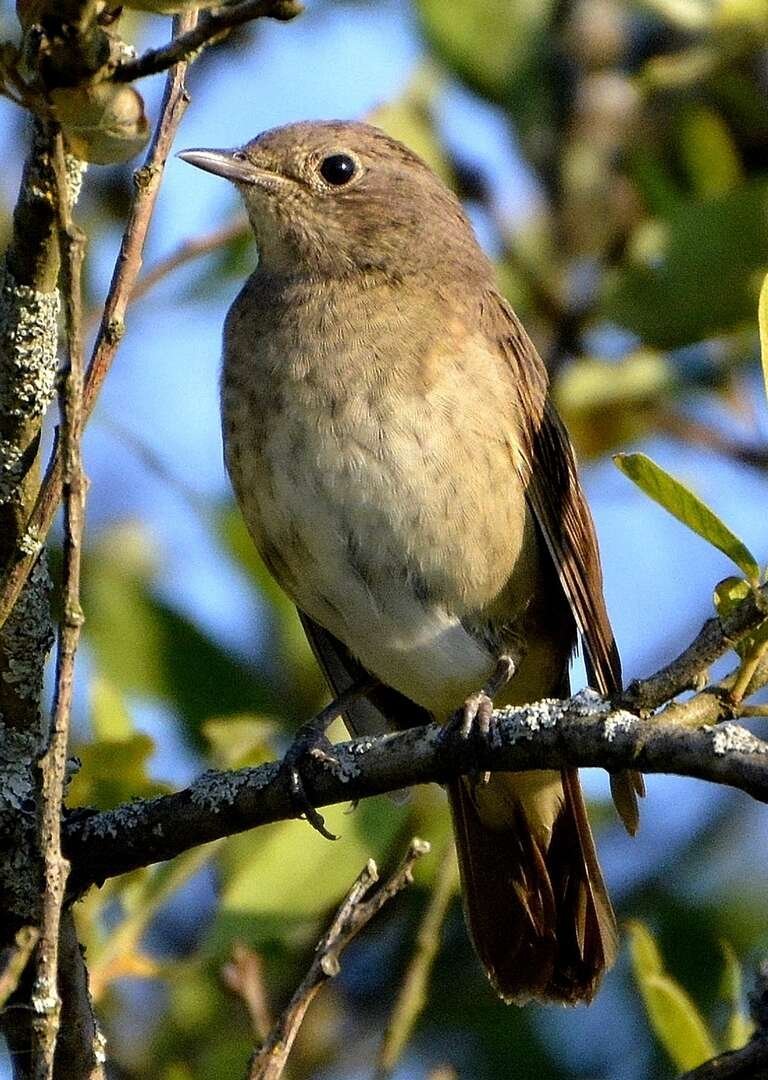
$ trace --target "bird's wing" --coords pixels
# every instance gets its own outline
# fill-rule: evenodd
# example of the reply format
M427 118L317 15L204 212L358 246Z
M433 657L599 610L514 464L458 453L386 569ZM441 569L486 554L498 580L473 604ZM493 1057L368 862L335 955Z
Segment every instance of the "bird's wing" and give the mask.
M344 722L353 735L380 735L390 731L427 723L432 719L429 713L390 687L380 684L347 706L343 714ZM348 689L356 682L370 677L366 669L336 637L313 620L299 609L298 613L310 645L332 691L336 697Z
M535 348L510 306L495 292L486 298L482 312L486 330L492 334L512 371L515 388L518 395L520 420L518 466L526 486L526 496L569 602L582 639L589 682L607 697L621 690L621 663L604 601L601 565L593 520L580 483L571 441L549 397L547 372ZM638 821L637 795L645 794L642 775L628 771L611 775L612 794L620 815L630 834L636 832Z

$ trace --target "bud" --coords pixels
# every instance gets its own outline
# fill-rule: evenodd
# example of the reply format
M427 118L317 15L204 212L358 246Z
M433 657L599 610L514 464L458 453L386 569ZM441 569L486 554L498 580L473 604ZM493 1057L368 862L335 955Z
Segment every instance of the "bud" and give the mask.
M113 164L125 162L137 154L147 143L150 132L142 97L133 87L107 82L73 88L59 88L50 92L50 100L55 119L60 123L69 152L82 160L99 164Z

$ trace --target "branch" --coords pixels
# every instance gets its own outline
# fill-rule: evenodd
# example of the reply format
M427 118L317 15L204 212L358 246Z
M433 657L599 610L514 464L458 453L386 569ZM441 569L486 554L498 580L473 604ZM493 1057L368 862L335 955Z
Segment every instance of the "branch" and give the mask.
M60 629L53 714L46 749L39 761L41 780L39 807L40 834L39 841L44 873L40 938L33 992L36 1009L34 1056L37 1077L52 1078L61 1007L58 986L60 919L69 866L61 852L61 816L64 793L75 659L83 616L80 607L80 557L84 527L85 483L81 453L83 370L82 314L82 268L85 238L72 221L70 188L61 131L53 135L53 158L56 181L56 206L66 324L66 367L60 393L61 443L64 460L64 494L63 609Z
M361 799L421 783L444 783L464 773L596 766L615 772L629 767L649 773L673 773L732 786L768 803L768 744L731 721L713 728L690 730L684 724L643 718L612 707L589 689L566 701L547 700L534 705L498 710L492 742L464 741L434 723L377 738L360 738L334 746L334 762L309 758L301 771L309 802L314 808ZM70 890L73 896L106 878L173 857L197 845L297 815L288 772L275 762L231 772L209 771L184 791L149 800L137 800L109 811L71 811L64 828L64 850L71 863Z
M118 82L128 82L164 71L174 64L192 59L204 49L220 40L229 30L248 22L264 17L288 22L304 10L298 0L242 0L242 2L223 7L209 16L206 20L161 48L150 50L137 59L119 64L111 78Z
M167 158L177 129L189 102L185 86L186 64L180 63L169 73L159 119L144 165L134 175L135 193L85 381L83 397L83 417L84 423L93 411L99 392L116 354L124 329L124 317L142 265L142 252ZM45 541L62 496L62 452L58 444L54 449L41 490L26 524L24 543L17 545L0 584L0 629L14 605ZM186 25L190 25L195 15L186 15Z
M416 938L414 950L393 1008L377 1056L375 1080L386 1080L393 1075L418 1019L427 1002L428 985L433 965L440 947L442 930L450 903L458 888L458 866L454 842L448 842L443 850L429 901L424 913Z
M337 912L329 929L317 945L311 966L262 1047L252 1057L247 1075L249 1080L279 1080L298 1031L308 1007L320 988L340 971L340 955L365 925L377 914L381 907L412 882L412 869L415 861L430 851L430 844L414 837L400 866L389 880L370 896L371 889L378 879L378 871L374 861L370 859L361 872Z
M706 621L696 638L681 654L658 672L645 680L633 680L619 697L618 704L632 711L644 712L653 710L686 690L698 689L707 669L747 634L758 627L768 616L768 585L764 585L749 596L726 618L714 617Z

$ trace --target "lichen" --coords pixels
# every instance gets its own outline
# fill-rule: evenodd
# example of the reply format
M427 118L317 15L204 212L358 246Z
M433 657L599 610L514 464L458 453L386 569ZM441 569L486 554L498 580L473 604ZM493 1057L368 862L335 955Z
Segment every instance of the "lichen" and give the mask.
M638 722L637 717L626 711L621 710L612 713L605 718L604 723L604 734L606 741L613 742L618 735L631 733Z
M245 787L260 788L266 786L273 780L277 770L271 770L263 766L259 768L245 768L232 773L226 773L210 770L202 774L190 787L190 798L194 805L216 813L224 806L233 805L241 790Z
M42 684L44 666L54 638L50 617L50 598L51 583L46 560L43 554L34 567L14 608L0 632L0 651L5 661L5 669L2 673L3 680L12 686L17 698L38 701Z
M712 743L715 754L719 756L732 752L741 753L751 753L768 754L768 743L756 737L744 727L732 722L726 722L716 726L712 730Z
M0 416L17 418L27 421L43 415L54 395L57 369L56 352L60 302L58 292L41 292L17 283L6 265L0 267Z
M14 831L19 812L34 796L31 768L31 763L36 760L41 748L40 744L39 733L22 730L8 729L0 722L0 835Z
M0 505L18 503L20 496L20 485L23 478L24 468L23 452L20 446L12 441L0 438Z

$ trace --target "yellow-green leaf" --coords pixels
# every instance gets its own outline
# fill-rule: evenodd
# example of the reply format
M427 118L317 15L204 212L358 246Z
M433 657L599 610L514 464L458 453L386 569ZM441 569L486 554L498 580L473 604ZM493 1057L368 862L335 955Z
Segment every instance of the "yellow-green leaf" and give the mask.
M676 1066L682 1070L690 1070L717 1055L717 1049L696 1006L679 984L668 975L656 975L647 979L640 986L651 1027Z
M745 1045L753 1033L754 1026L743 1007L742 978L741 966L730 943L723 941L721 944L725 963L721 988L721 995L730 1006L730 1012L723 1041L723 1050L735 1050Z
M760 293L758 308L758 316L761 356L761 362L766 394L768 397L768 274L765 275Z
M650 931L642 923L634 922L629 927L630 950L634 975L641 993L651 1027L675 1065L682 1070L692 1069L717 1055L717 1048L696 1006L680 985L664 971L661 955Z
M646 926L638 921L631 921L628 925L628 935L631 959L635 975L638 980L661 974L663 970L663 961L654 938Z
M644 454L616 454L613 459L618 468L650 497L680 521L722 552L736 564L753 584L759 584L760 572L757 562L747 547L697 495Z

